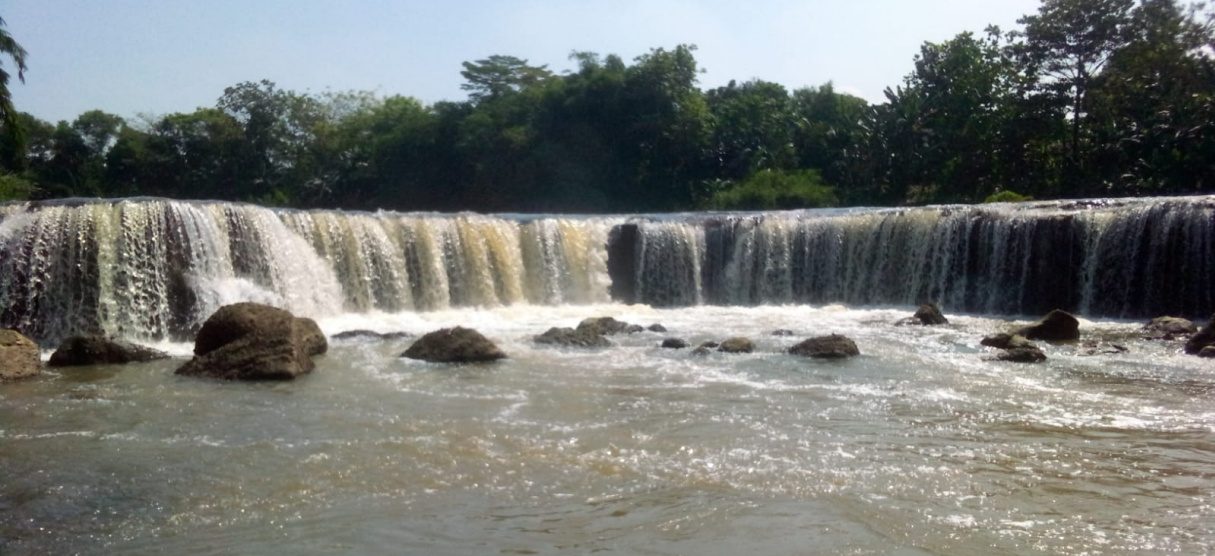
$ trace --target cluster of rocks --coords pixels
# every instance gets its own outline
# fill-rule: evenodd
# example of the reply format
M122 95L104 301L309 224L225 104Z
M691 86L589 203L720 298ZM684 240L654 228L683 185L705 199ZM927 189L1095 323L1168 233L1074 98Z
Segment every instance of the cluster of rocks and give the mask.
M177 369L176 374L234 380L289 380L315 369L314 357L327 352L329 342L314 320L296 317L284 310L251 302L222 307L203 324L196 337L193 358ZM1079 341L1079 320L1065 311L1055 309L1033 324L984 337L979 344L999 350L996 360L1029 363L1045 362L1047 355L1034 339L1051 343ZM425 361L450 363L489 362L508 357L496 344L475 330L458 326L434 331L417 338L401 356ZM54 367L145 362L170 357L161 351L97 335L68 337L53 354L46 365ZM646 332L667 333L661 323L645 326L620 321L610 316L584 319L576 328L554 327L532 338L536 344L580 348L600 348L613 346L610 336ZM1158 317L1143 326L1144 338L1168 341L1185 340L1184 352L1202 357L1215 357L1215 317L1201 330L1189 320L1176 317ZM37 344L15 330L0 330L0 379L18 379L38 374L42 368ZM835 360L860 354L856 342L840 334L807 338L786 350L790 355ZM752 353L756 344L746 337L732 337L719 341L703 342L692 350L693 355L706 355L713 351L724 353ZM897 325L941 326L949 322L935 304L922 304L913 316L897 321ZM334 340L396 340L413 337L405 332L382 333L368 330L353 330L333 335ZM1083 354L1126 352L1122 345L1089 341ZM660 342L660 348L685 349L692 345L683 338L667 337ZM789 329L772 330L772 336L795 336Z

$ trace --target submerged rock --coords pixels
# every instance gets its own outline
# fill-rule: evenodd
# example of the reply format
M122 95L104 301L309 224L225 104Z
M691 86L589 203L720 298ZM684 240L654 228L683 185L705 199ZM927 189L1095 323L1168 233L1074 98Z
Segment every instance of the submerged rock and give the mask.
M328 342L313 319L296 317L285 310L254 303L239 303L220 308L204 323L195 340L195 357L177 370L176 374L235 380L287 380L312 371L315 366L312 357L327 352Z
M393 340L409 338L414 335L401 331L395 332L381 333L370 330L358 329L345 331L335 334L330 337L334 340Z
M671 349L681 349L689 347L690 344L685 340L680 338L665 338L659 347Z
M982 338L980 345L1002 349L1013 349L1025 347L1035 347L1029 340L1022 336L1004 333L998 333Z
M1046 356L1042 350L1034 346L1025 346L1021 347L1016 347L1004 350L997 356L997 360L1023 363L1038 363L1046 360Z
M729 353L750 353L754 351L754 344L750 339L743 337L732 337L721 342L718 347L718 351Z
M0 380L20 379L37 375L41 372L41 364L39 348L35 342L15 330L7 329L0 329Z
M895 324L902 325L923 325L927 326L948 324L948 320L942 313L936 304L931 303L927 303L919 306L913 316L900 320Z
M860 354L858 347L853 340L842 335L836 334L810 338L789 348L788 353L804 357L836 359L856 356Z
M425 334L406 350L401 357L405 357L433 362L487 362L505 358L507 356L494 343L474 329L460 327L442 329Z
M532 339L536 344L541 344L584 347L609 347L613 344L604 336L600 334L595 334L589 329L576 329L565 327L554 327L541 334L536 336Z
M650 324L646 329L653 332L664 333L668 331L666 327L659 323Z
M1016 334L1031 340L1060 341L1078 340L1079 336L1079 322L1072 314L1057 309L1052 311L1034 324L1019 329Z
M782 337L793 336L794 332L790 330L786 329L777 329L768 333L772 336L777 336Z
M719 347L719 343L712 341L707 341L702 343L690 353L695 356L705 356L710 354L712 350Z
M1197 356L1205 358L1215 358L1215 346L1206 346L1200 350L1197 354Z
M170 358L167 353L147 347L111 339L101 336L74 336L63 341L47 362L49 367L83 366L105 364L124 364L165 359Z
M1153 337L1164 339L1172 339L1173 337L1191 334L1197 332L1198 328L1192 321L1183 318L1168 316L1160 316L1153 319L1143 326L1143 330Z
M1187 354L1198 354L1205 348L1215 344L1215 317L1212 317L1211 321L1189 339L1186 343L1184 349Z
M1129 351L1128 348L1120 344L1112 343L1106 343L1098 341L1087 341L1082 344L1083 350L1079 353L1083 356L1108 355L1123 353Z

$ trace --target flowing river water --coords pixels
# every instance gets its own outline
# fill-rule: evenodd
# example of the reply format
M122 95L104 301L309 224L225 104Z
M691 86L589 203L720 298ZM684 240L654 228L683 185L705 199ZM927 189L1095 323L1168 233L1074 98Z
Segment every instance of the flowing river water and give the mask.
M1215 549L1215 375L1208 361L1177 353L1177 345L1139 339L1137 322L1083 321L1083 335L1127 346L1127 353L1086 356L1081 345L1048 346L1049 362L1031 366L989 361L979 337L1007 325L1002 320L954 315L944 327L894 326L907 310L801 306L656 308L604 305L457 310L345 317L321 321L327 332L359 328L418 333L454 323L474 326L501 344L511 358L491 365L449 366L396 358L411 340L335 341L312 375L290 383L234 384L173 376L181 361L57 371L0 389L0 553L306 553L525 554L611 552L631 554L791 554L1206 553ZM587 315L609 315L639 323L658 322L693 342L739 333L757 340L755 354L692 356L688 350L661 350L657 332L613 337L617 347L589 350L538 347L529 338L551 325L572 325ZM863 355L847 361L813 361L780 353L801 337L831 331L855 338ZM776 327L793 330L792 338L768 335ZM169 345L183 356L189 345Z
M1209 360L1182 354L1179 342L1144 339L1141 318L1169 312L1204 320L1215 304L1215 197L754 214L567 217L277 211L246 205L144 199L0 205L0 326L22 329L49 350L72 333L101 333L160 346L176 358L147 364L46 370L39 378L0 384L0 554L326 554L330 553L531 554L611 552L625 554L1023 554L1209 553L1215 550L1215 371ZM471 326L498 343L510 358L488 365L431 365L397 357L413 340L333 340L314 373L289 383L227 383L173 375L190 353L192 332L216 307L242 299L270 303L316 319L328 335L357 328L417 335L445 326ZM1081 343L1043 346L1050 359L1037 366L1000 362L978 340L1057 307L1081 314ZM532 336L594 315L669 329L611 337L614 347L591 350L536 345ZM815 361L783 353L802 338L837 332L855 339L863 355L844 361ZM698 342L745 335L757 342L754 354L693 353L657 347L668 335ZM952 323L934 328L893 324L926 299L940 301Z

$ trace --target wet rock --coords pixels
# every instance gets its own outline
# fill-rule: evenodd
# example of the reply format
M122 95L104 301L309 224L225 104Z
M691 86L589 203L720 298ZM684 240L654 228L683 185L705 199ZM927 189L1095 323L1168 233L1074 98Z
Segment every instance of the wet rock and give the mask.
M1215 358L1215 346L1206 346L1200 350L1197 354L1199 357L1208 358Z
M1064 311L1056 309L1049 313L1036 323L1020 329L1015 333L1031 340L1060 341L1076 340L1079 338L1078 321L1074 316Z
M1080 351L1080 355L1085 356L1108 355L1123 353L1127 352L1128 348L1120 344L1110 343L1105 343L1097 341L1089 341L1082 344L1083 349Z
M623 333L630 334L643 332L647 329L639 325L633 324L628 324L625 329Z
M403 339L412 337L413 335L409 333L400 331L396 332L381 333L370 330L359 329L345 331L335 334L330 338L334 340L381 340L385 341Z
M646 329L653 332L664 333L668 331L666 327L658 323L650 324Z
M406 350L401 357L405 357L433 362L490 362L507 357L494 343L475 330L461 327L442 329L425 334Z
M625 322L619 321L611 317L596 317L585 319L578 324L577 330L596 335L611 335L623 333L628 333L631 325Z
M732 337L721 342L718 347L718 351L729 353L750 353L754 351L754 344L750 339L743 337Z
M611 347L611 343L606 337L600 334L595 334L589 329L576 329L565 327L552 327L544 333L534 337L533 341L538 344L555 345L579 347Z
M1039 348L1032 346L1016 347L1002 351L997 357L998 360L1005 361L1023 363L1038 363L1046 360L1046 355Z
M673 349L681 349L689 347L690 344L685 340L680 338L665 338L662 342L660 347L664 348Z
M912 317L902 319L895 324L900 325L923 325L927 326L936 325L943 325L949 322L936 305L932 303L927 303L919 306L917 310Z
M789 348L788 353L805 357L834 359L845 358L860 355L859 349L854 341L842 335L836 334L810 338Z
M254 303L239 303L219 308L201 327L195 341L195 357L177 370L176 374L235 380L287 380L312 371L315 366L312 357L326 352L328 347L326 338L314 321L306 318L298 318L285 310Z
M7 380L24 378L34 376L41 372L40 352L36 343L19 332L9 329L0 329L0 380Z
M1189 354L1199 354L1204 348L1215 344L1215 317L1212 317L1211 321L1189 339L1186 343L1184 347L1185 352Z
M1004 333L998 333L982 338L980 345L1002 349L1012 349L1026 347L1035 347L1032 343L1023 336Z
M782 337L793 336L794 332L790 330L786 329L777 329L768 333L772 336L778 336Z
M695 356L708 356L714 349L718 348L720 344L717 342L711 341L702 342L702 343L690 353Z
M1173 339L1178 336L1188 335L1197 332L1198 328L1192 321L1183 318L1167 316L1153 318L1153 319L1144 325L1143 329L1151 338L1168 339Z
M47 362L49 367L83 366L105 364L123 364L152 361L170 358L168 354L158 350L100 336L74 336L63 341Z

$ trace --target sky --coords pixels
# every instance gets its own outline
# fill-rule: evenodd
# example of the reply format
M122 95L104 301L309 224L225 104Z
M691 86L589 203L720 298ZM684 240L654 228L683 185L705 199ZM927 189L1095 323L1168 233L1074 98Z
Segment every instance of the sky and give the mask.
M101 109L133 120L214 105L224 88L240 82L269 79L283 89L315 93L352 90L412 96L426 102L464 99L460 63L497 54L513 55L558 72L574 69L568 55L575 50L618 55L629 61L653 48L695 43L703 89L758 78L795 88L833 82L838 89L879 103L884 88L896 85L913 69L913 58L924 41L942 42L964 31L981 32L989 23L1011 30L1019 17L1036 11L1039 0L533 0L511 1L467 0L1 0L0 13L11 35L28 50L26 83L10 82L15 106L47 121L70 120L89 109ZM10 69L11 59L0 59Z

